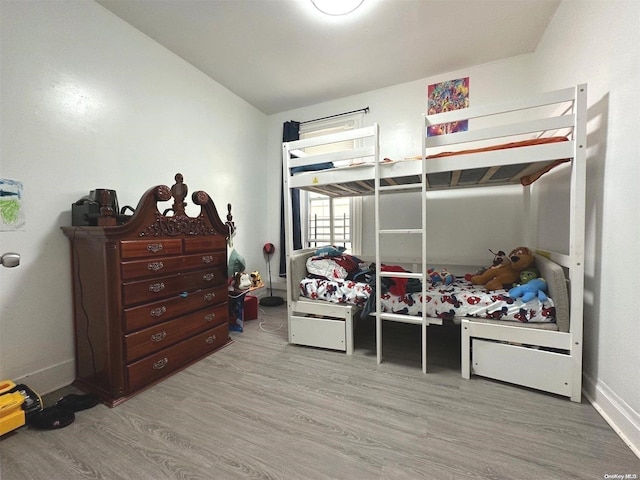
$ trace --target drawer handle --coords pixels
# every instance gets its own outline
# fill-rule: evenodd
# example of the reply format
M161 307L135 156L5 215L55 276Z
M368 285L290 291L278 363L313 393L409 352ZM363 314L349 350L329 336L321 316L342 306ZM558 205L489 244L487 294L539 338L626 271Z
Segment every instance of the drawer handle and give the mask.
M208 293L204 295L204 300L208 302L213 300L215 296L215 293Z
M214 279L215 278L215 274L211 273L205 273L202 278L206 281L210 281Z
M160 283L151 284L149 287L149 291L156 293L157 293L163 290L165 287L164 283L160 282Z
M159 370L165 367L168 363L168 358L164 357L164 358L154 363L153 362L152 368L155 370Z
M150 311L150 315L153 317L159 317L165 313L166 313L166 309L167 310L165 306L161 306L153 309Z
M148 269L155 272L160 270L165 267L164 266L163 262L159 261L160 262L154 262L148 263Z
M206 264L213 262L213 256L209 255L205 255L207 256L202 256L202 262Z
M161 331L161 332L151 335L151 341L156 343L162 341L165 337L166 339L166 331Z
M216 336L214 335L210 335L212 336L207 337L205 341L206 341L207 344L212 344L216 340Z
M211 313L204 316L205 320L208 322L212 321L215 317L215 313Z
M153 253L156 253L162 250L163 250L163 244L161 243L157 243L153 244L148 244L147 246L147 250Z

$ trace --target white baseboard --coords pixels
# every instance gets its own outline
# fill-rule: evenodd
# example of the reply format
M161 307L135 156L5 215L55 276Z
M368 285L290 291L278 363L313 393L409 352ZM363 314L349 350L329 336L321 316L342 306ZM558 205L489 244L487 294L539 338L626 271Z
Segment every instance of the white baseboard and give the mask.
M275 294L275 290L282 290L286 291L287 287L286 279L282 278L279 278L275 279L274 277L271 284ZM269 287L268 279L265 283L266 288L265 289L268 293Z
M279 296L286 299L287 293L287 285L285 279L277 278L278 279L273 278L271 285L271 288L267 278L266 282L263 278L263 280L265 283L265 287L256 291L251 294L260 298L272 295L271 294L271 290L273 291L273 296Z
M75 378L75 364L74 360L69 360L29 374L19 378L11 379L17 384L24 384L40 395L47 394L71 384Z
M583 375L583 393L596 410L633 452L640 459L640 415L636 412L623 400L605 384L601 381L594 381L586 375Z

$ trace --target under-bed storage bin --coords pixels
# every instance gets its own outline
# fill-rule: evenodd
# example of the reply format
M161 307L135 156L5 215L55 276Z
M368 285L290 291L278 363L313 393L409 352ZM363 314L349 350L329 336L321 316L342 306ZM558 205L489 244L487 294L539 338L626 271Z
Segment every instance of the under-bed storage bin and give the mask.
M473 338L472 343L472 373L474 374L566 396L571 396L571 364L572 358L568 355L511 344Z
M293 315L291 318L291 338L293 343L303 345L345 351L346 349L346 331L345 320L302 316L297 316Z
M289 342L295 344L344 351L348 355L353 354L353 340L354 318L356 310L352 305L342 304L334 304L329 302L319 301L298 300L290 303L289 330Z

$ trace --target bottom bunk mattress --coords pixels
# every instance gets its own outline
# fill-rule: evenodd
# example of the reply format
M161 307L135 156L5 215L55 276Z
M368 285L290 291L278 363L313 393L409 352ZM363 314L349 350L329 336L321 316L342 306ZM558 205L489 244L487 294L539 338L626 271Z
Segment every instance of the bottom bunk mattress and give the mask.
M322 300L338 304L349 304L364 308L373 293L373 288L367 283L358 282L351 280L338 279L332 280L321 278L317 278L305 277L300 284L300 296L314 300Z
M528 323L555 323L555 306L551 297L543 301L536 298L524 303L521 298L512 299L506 290L488 291L481 285L474 285L463 278L458 278L450 285L428 285L426 302L427 316L431 317L451 320L457 317L480 318ZM368 284L351 280L315 278L307 277L300 282L300 296L314 300L322 300L339 304L351 304L363 308L367 314L375 310L374 289ZM422 291L397 295L389 291L382 294L381 305L384 312L418 316L422 314Z

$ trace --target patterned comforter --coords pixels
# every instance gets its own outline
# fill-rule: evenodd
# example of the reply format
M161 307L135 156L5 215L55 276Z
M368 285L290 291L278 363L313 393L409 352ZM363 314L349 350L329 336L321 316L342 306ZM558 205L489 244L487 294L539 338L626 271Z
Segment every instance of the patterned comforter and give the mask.
M524 322L555 322L555 307L552 299L541 301L536 298L524 303L521 298L515 299L510 298L505 290L487 292L483 286L474 285L463 278L457 278L451 285L428 286L426 303L427 315L434 318L450 319L457 317L471 317ZM327 301L340 304L346 303L364 307L373 292L373 288L369 284L356 282L351 280L330 280L318 278L304 278L300 285L300 295L310 299ZM382 308L383 312L421 315L422 293L407 293L403 295L396 295L386 291L382 296Z

